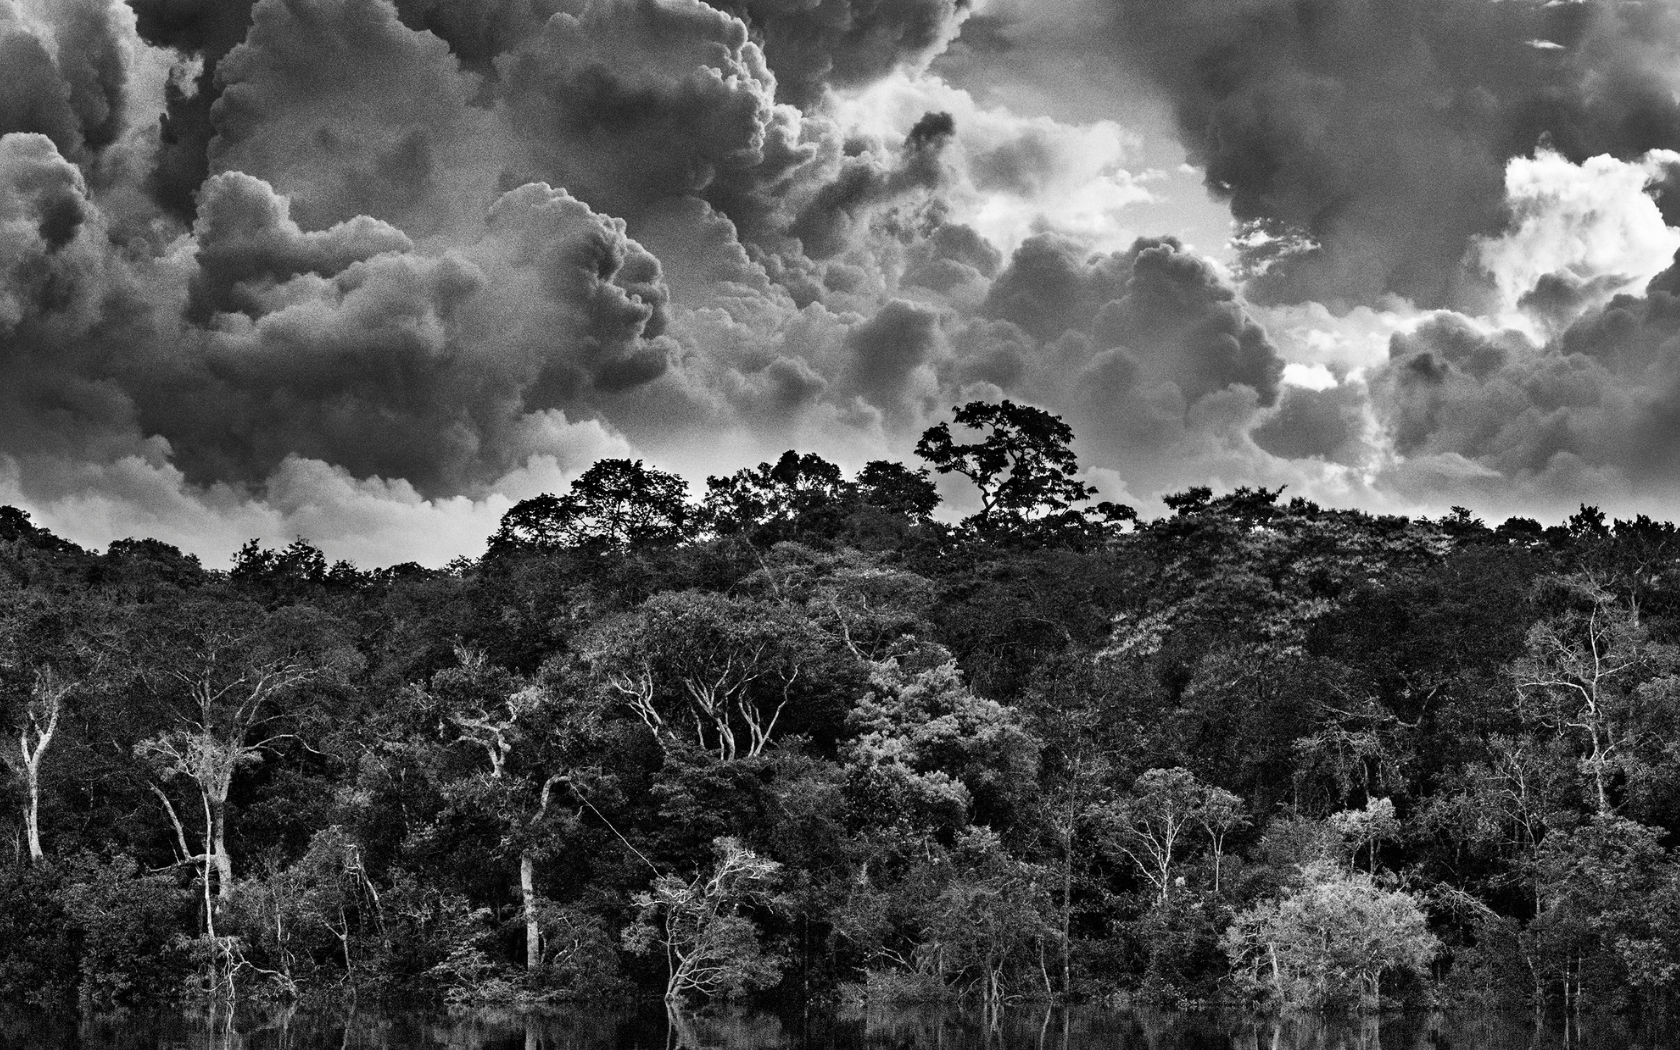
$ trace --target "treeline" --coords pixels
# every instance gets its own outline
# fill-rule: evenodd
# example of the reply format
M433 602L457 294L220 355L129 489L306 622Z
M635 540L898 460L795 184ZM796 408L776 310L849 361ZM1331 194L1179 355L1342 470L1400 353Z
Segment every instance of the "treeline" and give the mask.
M183 996L418 995L467 1002L660 993L681 1003L743 994L762 998L1235 1000L1320 1009L1453 1000L1558 1010L1666 1008L1680 972L1680 539L1670 525L1583 510L1560 527L1515 518L1491 529L1462 509L1435 521L1328 510L1274 491L1193 489L1169 498L1170 517L1141 523L1128 508L1090 502L1059 419L1007 402L968 405L918 444L919 466L873 462L852 479L817 456L796 454L718 479L694 502L682 480L628 460L598 462L569 489L511 509L481 560L363 572L300 540L278 551L251 542L224 573L155 540L125 540L92 554L0 509L0 706L10 847L0 864L0 995L101 1003ZM981 509L956 525L937 520L933 472L967 477Z

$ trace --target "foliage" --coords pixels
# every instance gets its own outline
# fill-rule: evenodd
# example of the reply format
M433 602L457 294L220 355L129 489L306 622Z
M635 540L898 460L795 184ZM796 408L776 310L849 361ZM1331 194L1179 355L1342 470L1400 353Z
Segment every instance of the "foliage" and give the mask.
M572 546L594 550L616 550L633 546L662 546L676 543L690 533L692 513L687 503L687 484L678 476L647 467L640 460L608 459L599 461L573 481L566 495L546 494L524 500L505 513L490 543L494 552L543 551Z
M657 875L650 888L633 896L638 915L623 935L625 948L635 954L664 954L668 970L665 999L676 1003L686 998L728 997L775 982L784 961L764 948L753 912L775 910L782 902L774 893L781 865L760 856L728 837L714 841L714 865L687 880L672 874Z
M1101 502L1087 512L1075 508L1097 492L1079 479L1071 429L1054 414L1006 400L995 404L975 401L954 410L953 423L985 434L979 440L963 443L952 437L950 424L942 423L928 429L917 443L915 452L941 474L958 473L977 487L982 507L964 523L983 535L1052 535L1058 532L1078 533L1136 518L1131 508Z
M1249 994L1267 997L1287 1006L1317 1009L1353 1006L1373 1007L1381 1004L1384 980L1401 976L1424 977L1440 946L1417 899L1403 890L1383 888L1368 874L1344 871L1322 860L1301 869L1300 883L1280 898L1263 902L1237 916L1223 938L1239 987Z
M299 539L277 550L249 542L223 572L156 540L124 539L97 553L60 540L15 509L0 509L0 819L13 845L0 859L0 992L138 1002L188 994L422 996L462 1003L667 992L680 1001L752 994L817 1002L856 988L878 998L1132 998L1166 1004L1245 994L1281 1007L1360 1007L1428 995L1556 1009L1674 1010L1680 1000L1680 544L1671 525L1583 508L1564 524L1482 523L1466 508L1423 520L1326 509L1277 489L1195 487L1165 496L1168 516L1120 529L1124 511L1094 509L1065 424L1037 408L975 402L924 436L924 468L876 460L854 475L798 450L712 481L698 503L682 479L628 459L598 462L569 488L516 506L485 558L361 571ZM933 471L972 481L982 510L960 526L939 520Z

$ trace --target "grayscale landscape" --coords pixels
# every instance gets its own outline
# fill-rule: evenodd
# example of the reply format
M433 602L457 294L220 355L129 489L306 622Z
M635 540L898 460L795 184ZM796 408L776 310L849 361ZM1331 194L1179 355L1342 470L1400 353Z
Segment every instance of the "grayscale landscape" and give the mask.
M1680 998L1680 507L1680 7L1668 0L0 0L0 831L0 1047L623 1047L1446 1048L1665 1047Z

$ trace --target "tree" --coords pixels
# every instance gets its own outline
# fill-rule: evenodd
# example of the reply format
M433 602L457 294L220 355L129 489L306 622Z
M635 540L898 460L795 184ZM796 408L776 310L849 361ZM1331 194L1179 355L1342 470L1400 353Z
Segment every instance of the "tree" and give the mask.
M1613 808L1610 791L1611 778L1632 745L1640 720L1641 682L1671 672L1677 663L1673 648L1653 644L1635 606L1618 602L1603 583L1589 575L1558 577L1551 581L1567 603L1564 611L1532 625L1525 640L1526 652L1513 663L1510 672L1529 717L1558 732L1574 731L1585 738L1586 752L1580 763L1589 780L1597 812L1609 813Z
M282 741L298 739L299 715L286 704L306 687L340 675L359 663L359 656L338 642L336 621L307 607L289 607L266 614L237 602L203 600L160 615L148 624L153 630L136 638L135 643L148 657L144 674L161 698L171 725L133 749L165 783L184 779L191 784L203 817L202 850L190 849L181 817L169 795L156 782L148 785L162 803L175 831L182 862L203 863L207 885L214 869L217 894L225 900L234 890L234 865L227 838L229 796L238 771L261 763Z
M567 495L544 494L521 501L504 514L490 542L491 552L544 551L565 548L620 550L637 546L670 546L685 540L692 532L695 516L687 498L687 484L681 477L644 466L641 460L601 459L573 481Z
M1228 828L1236 809L1233 795L1198 781L1191 772L1181 767L1151 769L1137 778L1129 795L1112 808L1100 813L1111 846L1132 861L1148 882L1156 889L1159 901L1164 904L1174 883L1174 867L1184 848L1183 838L1193 828L1210 826Z
M711 867L686 880L674 874L658 874L649 888L632 897L638 915L622 935L625 948L635 954L664 953L667 963L666 1002L675 1004L690 996L708 998L768 986L780 976L782 960L764 951L752 913L756 910L775 910L782 902L774 892L781 865L749 850L733 837L721 837L713 842L715 860Z
M1427 927L1427 918L1415 898L1404 891L1381 888L1369 874L1345 871L1326 859L1303 867L1299 883L1278 899L1264 902L1238 915L1225 934L1223 944L1241 985L1286 1006L1316 1009L1353 1004L1372 1010L1380 1007L1384 979L1397 973L1423 977L1442 945Z
M1216 787L1209 787L1198 817L1198 822L1209 838L1214 860L1214 881L1213 890L1215 894L1221 893L1221 871L1226 838L1231 832L1249 824L1242 799L1235 794Z
M953 872L939 893L926 929L928 938L939 947L942 963L954 973L969 975L979 983L983 1002L993 1011L1002 1007L1008 987L1008 972L1033 973L1044 982L1045 994L1052 993L1042 951L1045 941L1057 937L1050 899L1042 884L1042 871L1007 854L996 832L983 826L962 831L952 852Z
M1614 814L1596 813L1576 827L1559 828L1547 836L1535 852L1532 867L1537 914L1521 936L1533 973L1537 1001L1547 986L1560 986L1565 1010L1579 1011L1584 1000L1625 1003L1631 990L1662 998L1680 975L1680 866L1658 840L1662 832Z
M597 712L580 702L571 702L544 682L527 680L491 665L482 652L457 648L457 667L439 671L418 701L428 712L435 712L452 744L482 752L489 769L443 784L444 794L454 805L491 815L505 830L504 844L517 854L527 970L538 971L543 959L542 916L545 908L537 890L537 865L545 850L545 834L557 792L572 789L574 777L584 778L589 749L599 731Z
M755 468L740 470L728 477L709 477L700 517L719 535L751 534L772 541L788 538L801 518L851 499L855 487L845 481L839 467L814 454L801 454L789 449L774 464L762 463Z
M26 836L31 863L40 863L44 857L41 844L39 811L42 762L56 735L65 700L74 687L74 683L62 677L50 667L35 671L29 698L17 725L18 759L6 754L7 763L25 782L27 796L24 809Z
M594 631L582 648L600 684L639 717L663 747L670 748L690 735L702 750L713 750L722 761L760 755L769 744L813 653L811 624L780 607L766 602L692 591L655 595L635 611Z
M1017 709L977 695L966 686L954 659L941 647L904 641L890 658L873 664L869 690L853 707L847 722L854 735L841 751L857 808L914 828L949 832L970 822L1009 819L1014 798L1032 783L1037 770L1037 748Z
M855 483L859 499L865 504L898 514L914 522L926 521L940 502L940 498L924 467L914 471L897 462L877 460L868 462L858 474Z
M1078 480L1077 460L1071 448L1073 431L1058 417L1043 410L1005 400L997 404L975 401L953 410L956 425L986 432L980 440L962 444L953 439L949 424L941 423L924 431L914 450L940 474L956 473L969 479L979 490L981 509L964 522L980 533L1018 533L1036 524L1041 530L1062 526L1111 525L1137 517L1132 509L1105 502L1082 512L1073 509L1097 491Z
M1066 997L1071 989L1072 925L1074 874L1077 841L1081 827L1089 824L1091 812L1102 810L1095 802L1105 792L1112 769L1108 755L1089 746L1095 720L1092 712L1064 712L1057 712L1064 728L1071 730L1070 740L1057 750L1059 780L1047 795L1044 822L1054 834L1060 853L1058 921L1059 925L1061 994Z
M1387 798L1368 799L1364 808L1357 810L1343 810L1331 815L1328 819L1330 825L1342 839L1348 850L1350 867L1356 862L1358 852L1362 849L1369 850L1369 870L1375 874L1377 844L1398 838L1400 827L1392 800Z
M0 749L0 761L22 785L24 796L21 812L30 863L40 863L44 858L41 836L43 770L48 753L59 739L69 698L78 691L87 693L102 668L106 640L97 637L104 632L105 608L97 603L16 595L0 609L0 709L9 724L13 744Z

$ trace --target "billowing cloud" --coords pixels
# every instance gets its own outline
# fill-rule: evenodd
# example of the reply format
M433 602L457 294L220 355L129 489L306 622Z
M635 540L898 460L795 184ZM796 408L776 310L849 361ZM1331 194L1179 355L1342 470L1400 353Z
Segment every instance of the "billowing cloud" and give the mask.
M1670 270L1654 279L1642 295L1618 295L1545 343L1534 343L1521 333L1493 328L1456 315L1439 315L1408 335L1395 337L1391 361L1374 379L1379 405L1403 464L1396 468L1396 484L1443 484L1429 472L1449 466L1461 476L1460 488L1484 498L1557 513L1587 499L1624 509L1633 493L1665 499L1680 491L1680 473L1672 456L1680 425L1680 270Z
M779 95L785 100L805 107L818 100L825 87L855 88L880 79L903 65L918 66L935 55L955 36L969 5L966 0L722 0L715 6L744 18L763 47L778 81Z
M1668 4L1500 2L1440 3L1433 0L1359 0L1331 2L1192 0L1121 0L1079 8L1107 21L1107 32L1041 42L1077 54L1105 54L1117 80L1144 80L1170 105L1185 148L1236 217L1269 236L1250 242L1251 289L1258 298L1294 302L1310 299L1372 304L1392 292L1424 306L1480 307L1481 283L1462 265L1473 238L1503 230L1505 163L1545 142L1573 162L1603 153L1627 160L1680 139L1680 106L1674 94L1672 55L1680 44L1680 18Z
M1064 415L1103 494L1140 503L1191 484L1275 484L1324 501L1411 512L1457 502L1549 508L1598 493L1680 492L1664 454L1675 427L1674 251L1680 247L1680 127L1672 118L1677 18L1662 5L1213 2L1050 0L1030 11L1011 0L800 0L29 0L0 12L0 493L83 541L151 532L219 561L250 534L280 543L299 533L368 563L469 552L510 501L564 484L598 454L638 455L698 479L800 447L854 468L875 457L906 458L922 430L968 399L1008 396ZM1236 246L1207 253L1172 233L1195 189L1187 155L1244 225ZM987 77L988 62L1023 77L1035 47L1067 66L1036 93ZM1204 245L1223 237L1224 216L1193 228ZM1163 102L1183 147L1161 145Z

